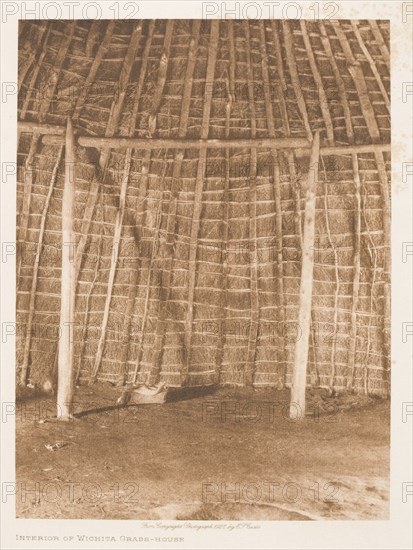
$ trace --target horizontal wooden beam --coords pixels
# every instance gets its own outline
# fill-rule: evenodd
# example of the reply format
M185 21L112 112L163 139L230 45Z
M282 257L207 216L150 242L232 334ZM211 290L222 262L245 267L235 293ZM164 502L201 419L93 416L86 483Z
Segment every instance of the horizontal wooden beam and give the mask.
M27 121L18 121L18 131L23 132L32 133L32 132L44 135L52 135L65 136L66 128L63 126L42 123L38 123ZM73 128L75 134L77 133L75 128Z
M328 146L320 147L320 156L348 155L366 153L386 152L391 153L391 143L375 143L373 144L358 144L335 146ZM297 148L294 152L298 157L309 156L311 152L310 146L305 148Z
M102 137L76 134L77 141L80 146L101 149L125 149L129 148L142 150L155 149L214 149L239 148L276 149L294 149L298 156L309 156L311 151L311 143L305 138L260 138L204 139L170 138L150 138ZM43 135L42 142L46 144L61 144L64 140L65 128L48 124L40 124L24 121L19 121L18 126L19 131L29 133L35 132ZM391 152L391 144L368 144L333 146L320 147L320 155L325 156L342 155L364 153Z

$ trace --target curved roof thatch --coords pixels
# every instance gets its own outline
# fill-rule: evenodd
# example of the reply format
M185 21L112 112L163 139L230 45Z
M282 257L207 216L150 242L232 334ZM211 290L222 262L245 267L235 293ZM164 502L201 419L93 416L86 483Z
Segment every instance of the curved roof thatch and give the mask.
M308 156L301 151L248 147L208 149L79 149L76 170L75 230L77 234L75 360L81 380L96 376L102 380L156 380L159 376L170 385L223 383L265 385L290 384L299 296L303 197L302 184L308 170ZM322 147L390 143L389 23L382 21L199 21L195 20L83 21L28 21L21 23L19 45L19 121L63 126L69 114L79 134L94 136L122 136L148 138L307 138L320 128ZM323 153L317 192L316 243L309 384L383 394L388 393L389 349L389 195L390 157L385 146L370 152ZM17 192L19 256L17 262L17 366L23 375L40 382L55 365L60 301L61 206L63 174L62 145L25 130L19 135L18 154L19 175Z

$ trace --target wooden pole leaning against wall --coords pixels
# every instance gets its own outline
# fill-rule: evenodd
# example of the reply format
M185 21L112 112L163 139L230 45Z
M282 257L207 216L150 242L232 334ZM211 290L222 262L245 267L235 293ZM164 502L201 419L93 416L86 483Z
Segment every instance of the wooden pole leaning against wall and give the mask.
M306 189L303 231L303 239L302 258L298 321L299 333L300 337L296 340L293 378L292 383L290 405L290 419L303 419L305 414L305 396L307 376L307 367L308 359L312 300L315 232L316 190L318 178L320 139L318 130L314 135L312 146Z
M75 141L71 119L69 118L67 124L65 142L65 174L62 204L62 256L61 289L60 334L58 357L57 418L66 421L72 418L74 386L74 336L73 332L74 326L75 253L75 242L73 229L75 186L75 176L74 172L75 158Z

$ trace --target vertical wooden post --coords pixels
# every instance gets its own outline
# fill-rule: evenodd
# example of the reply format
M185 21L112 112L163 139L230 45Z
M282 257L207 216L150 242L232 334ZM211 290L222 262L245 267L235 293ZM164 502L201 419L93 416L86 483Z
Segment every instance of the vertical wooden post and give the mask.
M189 376L189 371L191 364L191 350L193 329L194 301L197 272L197 257L199 229L201 224L202 196L206 170L207 158L207 149L204 148L200 150L194 193L194 203L190 234L188 266L189 272L188 276L189 280L188 285L188 303L185 322L184 349L184 363L181 375L181 385L183 386L187 384ZM220 21L217 19L211 21L209 46L207 68L207 72L205 80L205 94L201 130L201 139L208 139L213 93L213 87L220 32Z
M178 199L178 194L180 178L184 156L184 151L175 151L170 199L167 213L166 230L166 238L161 245L159 255L163 260L159 294L160 307L156 325L151 364L151 372L149 376L149 383L157 383L162 366L162 361L171 288L175 246ZM192 25L191 38L188 50L188 59L183 88L178 136L182 138L186 136L188 124L194 72L197 61L197 54L201 23L201 20L194 20ZM135 366L135 375L138 375Z
M65 177L62 204L62 256L61 289L60 335L58 361L57 417L61 420L69 420L72 416L72 411L74 386L73 373L74 369L73 358L74 343L73 339L74 317L74 250L75 246L73 228L75 187L74 172L75 148L75 142L71 118L67 122L65 145Z
M251 147L249 169L249 180L250 184L249 193L249 224L248 235L250 248L249 252L250 270L250 293L251 313L244 375L246 384L252 386L254 383L256 363L258 333L259 327L260 306L259 301L259 279L257 237L257 149ZM250 24L248 20L243 21L246 43L247 85L251 127L251 136L256 138L256 112L254 100L254 79L251 59L250 40Z
M229 229L229 221L230 211L229 207L230 185L230 160L231 154L229 148L225 148L225 175L223 179L224 186L221 204L222 206L222 238L221 259L222 275L221 284L222 296L220 305L219 320L219 334L217 343L216 354L215 383L219 384L220 380L224 356L226 341L226 335L225 328L227 316L228 300L228 282L229 278L228 255ZM227 95L225 123L225 138L228 139L230 135L231 117L232 106L235 96L235 82L236 62L234 32L234 25L232 20L228 19L226 23L226 36L228 47L229 60L228 71L226 77Z
M290 419L304 418L305 408L305 396L307 373L307 367L309 347L313 282L314 247L315 237L316 187L318 179L318 170L320 139L318 131L314 134L306 189L302 257L299 312L298 318L299 334L295 348L295 358L290 405Z
M351 320L350 343L348 359L349 374L347 378L346 385L349 390L353 388L356 367L355 363L356 359L357 343L357 312L359 299L361 272L361 262L360 258L361 244L361 187L358 158L357 154L352 154L352 160L353 176L355 188L355 198L354 239L354 252L353 259L354 269L353 273L352 294Z
M279 340L279 350L277 354L276 361L279 373L276 387L280 389L284 388L286 376L286 352L284 332L285 322L286 317L285 310L284 272L283 261L283 216L281 198L281 190L280 171L278 151L274 148L272 151L272 161L273 195L275 218L276 260L276 269L275 273L276 279L277 325L282 329L276 331L280 333ZM265 25L264 21L260 21L260 40L261 60L263 84L267 122L268 133L270 137L276 137L274 110L271 95L270 75L265 33ZM285 115L286 113L280 101L281 118L285 133L288 134L288 115L286 120ZM277 85L278 97L283 94ZM279 76L281 83L283 80L283 74ZM278 62L283 61L280 58Z
M126 197L129 180L130 165L133 152L128 148L125 158L125 169L122 177L118 209L114 225L114 233L108 282L98 347L93 368L90 376L89 383L95 383L100 368L106 342L106 335L113 290L117 267L126 201ZM123 62L118 84L118 92L112 101L109 118L105 132L105 136L110 137L114 135L119 124L133 65L139 48L143 25L141 20L134 27L125 57ZM88 229L93 216L94 204L97 197L98 187L92 185L88 198L87 215L85 210L84 222ZM104 179L110 160L111 150L109 148L100 152L99 165ZM78 250L85 247L88 230L81 234ZM76 269L76 281L80 268L81 258L78 258Z

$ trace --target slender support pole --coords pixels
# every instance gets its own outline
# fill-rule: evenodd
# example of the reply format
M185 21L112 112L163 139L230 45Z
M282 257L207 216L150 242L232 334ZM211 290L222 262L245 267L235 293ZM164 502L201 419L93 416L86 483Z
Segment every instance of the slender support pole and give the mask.
M311 316L313 281L314 250L315 236L316 190L318 178L319 150L320 143L319 132L316 132L313 139L307 183L305 204L301 275L299 313L298 322L300 336L297 340L295 348L295 357L290 406L290 419L304 418L305 408L305 397L307 374L307 369Z
M72 416L74 385L74 365L73 358L74 340L73 336L74 318L74 252L75 246L73 228L75 186L74 176L75 142L71 119L68 118L65 143L65 177L62 204L62 262L61 285L61 301L60 324L61 334L59 343L58 366L57 415L58 419L68 421Z
M125 172L121 184L119 205L114 224L114 235L108 281L107 291L104 308L99 341L94 364L90 379L90 383L94 383L97 379L97 375L102 361L106 339L106 332L109 319L110 309L119 255L120 246L122 234L124 211L125 212L127 190L129 182L129 175L130 171L129 168Z
M354 236L354 252L353 261L354 265L352 289L351 324L349 353L348 354L348 361L349 373L346 384L348 389L352 389L353 387L356 368L357 336L357 312L359 299L361 272L361 191L361 185L358 156L355 153L352 157L353 176L355 188L354 194L355 198Z
M244 375L246 384L253 386L255 377L257 346L260 310L259 289L259 279L257 239L257 149L252 147L250 156L249 169L249 222L248 235L250 247L250 294L251 312ZM248 97L251 125L251 134L254 139L257 133L256 112L254 100L254 79L251 59L250 36L250 25L248 20L243 21L246 43L246 52L247 74Z
M181 381L182 385L186 385L189 378L189 370L191 366L191 351L193 332L194 303L196 284L196 273L197 261L198 239L201 222L202 202L202 197L206 171L207 156L207 152L206 148L202 148L199 156L195 186L194 190L193 211L190 233L188 264L189 268L188 283L188 296L185 323L184 348L184 363L181 375ZM212 20L211 26L208 59L206 75L206 89L201 128L201 141L206 141L208 136L212 102L212 94L220 32L220 20Z
M162 363L164 345L171 290L171 281L173 270L177 219L178 197L178 191L184 156L184 152L177 150L174 155L173 170L170 199L167 212L166 231L167 238L160 244L159 257L162 258L161 278L159 292L159 314L156 322L155 333L151 362L151 368L148 378L150 384L155 384L159 379ZM181 138L186 135L187 131L193 82L193 77L197 61L197 55L201 21L194 20L192 26L191 39L188 52L188 62L185 75L178 134ZM135 365L134 382L138 373Z
M20 382L24 387L27 383L27 376L29 369L29 364L32 338L32 331L35 312L36 296L39 274L40 260L42 252L45 229L47 216L58 173L59 167L63 154L64 146L62 145L59 150L54 168L52 174L49 190L46 199L42 215L37 250L33 270L29 306L29 315L27 323L24 350L24 354Z

